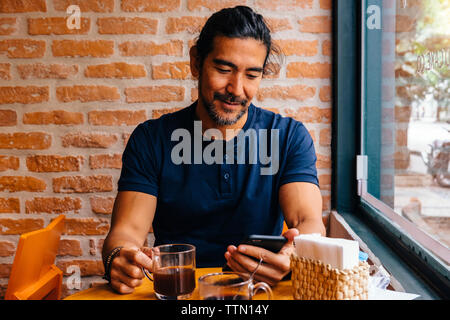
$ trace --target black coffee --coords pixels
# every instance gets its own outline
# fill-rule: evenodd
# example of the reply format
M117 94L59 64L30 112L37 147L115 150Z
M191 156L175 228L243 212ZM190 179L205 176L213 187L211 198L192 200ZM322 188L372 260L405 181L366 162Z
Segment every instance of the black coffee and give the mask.
M191 268L177 267L166 267L160 269L153 274L154 282L154 291L162 295L169 296L175 296L182 295L190 293L194 290L195 286L195 270Z
M204 299L206 300L249 300L248 296L236 294L237 295L229 295L211 296Z

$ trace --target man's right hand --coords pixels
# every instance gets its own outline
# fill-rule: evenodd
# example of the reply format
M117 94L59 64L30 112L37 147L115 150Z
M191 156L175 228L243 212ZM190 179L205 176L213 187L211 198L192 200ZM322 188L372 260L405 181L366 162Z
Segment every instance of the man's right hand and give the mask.
M128 294L133 292L136 287L142 284L142 280L144 277L141 267L151 271L152 269L151 248L143 247L144 248L130 247L121 249L121 250L119 255L114 258L111 264L110 274L111 282L111 287L116 291L122 294Z

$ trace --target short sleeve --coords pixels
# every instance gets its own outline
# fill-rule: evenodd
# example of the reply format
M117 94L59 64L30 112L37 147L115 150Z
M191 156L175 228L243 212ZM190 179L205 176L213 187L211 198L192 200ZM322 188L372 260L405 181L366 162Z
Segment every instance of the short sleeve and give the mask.
M130 136L123 154L122 157L122 168L120 177L118 183L118 191L136 191L158 196L158 165L157 154L155 150L157 136L149 130L151 123L147 121L138 125Z
M315 152L314 143L309 133L303 124L297 121L295 127L289 135L288 140L286 159L284 169L281 173L280 184L281 185L292 182L309 182L319 186L317 175L316 164L317 157Z

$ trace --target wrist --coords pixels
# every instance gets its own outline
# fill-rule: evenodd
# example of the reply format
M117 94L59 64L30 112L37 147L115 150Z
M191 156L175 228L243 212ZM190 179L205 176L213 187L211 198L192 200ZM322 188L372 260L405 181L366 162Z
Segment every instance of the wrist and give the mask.
M119 256L120 252L123 247L122 246L118 246L111 250L111 251L106 257L104 261L103 260L104 264L105 274L104 273L103 279L108 280L106 281L111 282L111 278L110 275L111 271L111 267L113 259Z

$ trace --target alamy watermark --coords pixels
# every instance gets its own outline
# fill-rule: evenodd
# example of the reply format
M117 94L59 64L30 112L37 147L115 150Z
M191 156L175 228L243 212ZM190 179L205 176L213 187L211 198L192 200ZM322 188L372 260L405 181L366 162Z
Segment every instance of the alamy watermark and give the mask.
M193 137L189 130L182 128L177 129L172 132L171 141L178 141L171 151L171 159L173 163L177 165L184 164L260 164L260 175L275 175L279 169L279 129L252 129L242 130L226 129L226 135L236 136L236 139L226 142L223 138L222 132L216 128L208 129L203 133L201 121L194 121L194 128ZM206 146L203 150L203 141L212 141Z
M71 275L67 278L66 283L68 289L71 290L75 289L80 291L81 287L81 274L80 267L77 265L70 265L69 267L68 265L66 272Z

